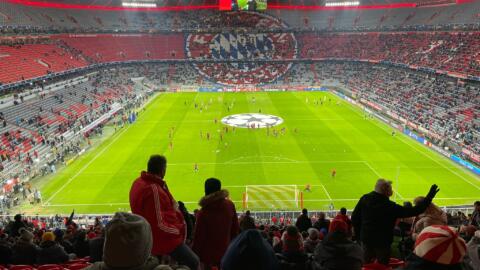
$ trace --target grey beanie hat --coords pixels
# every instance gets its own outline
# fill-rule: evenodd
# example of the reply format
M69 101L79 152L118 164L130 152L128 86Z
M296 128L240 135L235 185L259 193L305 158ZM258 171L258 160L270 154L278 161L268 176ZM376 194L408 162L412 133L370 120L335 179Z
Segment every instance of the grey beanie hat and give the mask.
M152 244L152 234L150 225L143 217L134 214L122 212L117 212L111 221L106 225L105 234L105 240L103 252L103 260L106 266L112 268L132 268L144 265L147 261L151 254Z

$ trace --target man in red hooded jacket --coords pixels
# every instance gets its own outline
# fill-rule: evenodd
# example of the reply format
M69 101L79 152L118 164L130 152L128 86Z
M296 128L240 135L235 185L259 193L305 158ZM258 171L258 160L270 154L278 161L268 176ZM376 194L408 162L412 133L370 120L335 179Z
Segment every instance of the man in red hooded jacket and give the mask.
M187 265L190 269L194 270L198 269L199 259L185 243L186 227L182 213L178 210L178 205L169 191L167 185L163 179L165 175L167 162L165 156L154 155L149 158L147 172L143 171L138 179L135 180L130 191L130 205L132 212L145 218L150 223L153 238L152 255L156 256L169 255L180 264Z

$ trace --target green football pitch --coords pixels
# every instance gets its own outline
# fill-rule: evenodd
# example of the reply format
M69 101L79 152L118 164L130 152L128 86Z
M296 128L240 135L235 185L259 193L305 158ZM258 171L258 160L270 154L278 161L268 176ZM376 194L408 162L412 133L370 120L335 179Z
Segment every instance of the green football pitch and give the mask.
M257 10L266 10L267 8L267 1L265 0L257 0ZM237 2L240 9L247 9L248 0L238 0Z
M393 180L395 195L391 198L400 203L426 194L430 185L435 182L441 189L435 201L439 205L460 205L469 204L478 199L480 188L480 179L442 156L401 134L391 136L392 128L375 119L366 119L362 110L347 103L330 93L320 92L258 92L254 93L162 93L149 103L134 124L128 125L63 169L41 187L44 206L34 210L39 213L69 213L73 209L78 213L112 213L119 210L128 210L129 190L133 182L145 168L149 156L156 153L165 155L168 160L166 180L175 198L185 202L189 211L198 208L198 201L204 192L203 183L209 176L221 179L224 188L228 189L240 212L243 208L244 197L247 201L249 210L298 210L302 200L306 209L327 210L331 204L337 209L344 206L351 210L362 194L370 192L379 177ZM262 113L280 117L285 121L267 132L265 128L248 129L239 127L225 132L225 127L219 120L229 115L244 113L258 113L260 109ZM301 194L307 184L311 186L311 191ZM323 106L314 102L326 99ZM334 177L330 174L334 168L338 174ZM198 171L194 170L194 163L198 163ZM212 134L208 141L206 133ZM273 129L279 133L274 137Z

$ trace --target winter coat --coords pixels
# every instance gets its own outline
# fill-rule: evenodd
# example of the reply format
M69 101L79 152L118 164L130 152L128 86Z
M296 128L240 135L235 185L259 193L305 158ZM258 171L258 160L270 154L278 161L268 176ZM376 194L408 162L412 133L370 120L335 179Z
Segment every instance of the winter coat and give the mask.
M336 215L334 219L338 219L343 221L348 225L348 229L350 235L352 231L352 223L350 219L347 215L344 215L340 213Z
M229 194L227 190L221 190L210 194L202 198L199 203L202 208L198 211L196 219L196 226L194 232L193 244L192 249L199 257L201 262L207 265L212 265L219 266L222 258L230 243L239 233L239 224L235 206L228 198Z
M12 237L18 237L20 235L19 232L20 228L24 228L27 227L25 223L22 221L15 221L10 224L10 228L9 231L10 231L9 235Z
M144 265L140 267L130 268L117 268L109 267L102 261L93 263L93 264L88 267L83 269L84 270L117 270L115 269L124 270L152 270L156 268L159 264L158 258L151 256Z
M90 261L91 263L98 262L103 260L103 248L105 239L102 235L102 237L98 237L90 240L89 243L89 249Z
M69 256L68 255L65 251L62 246L60 246L57 242L51 241L45 241L40 244L40 250L37 257L37 264L59 264L67 262L69 260Z
M78 258L83 258L87 256L89 256L89 240L79 238L73 245L74 251L74 252Z
M11 244L4 239L1 239L0 242L0 264L5 265L10 264L12 259L12 249Z
M306 253L313 253L318 244L322 241L318 238L314 240L310 238L307 238L304 242L304 249Z
M415 228L414 232L418 234L419 233L426 227L433 225L447 225L447 216L445 212L443 211L438 207L432 203L428 207L425 212L419 215L417 220L415 224Z
M145 218L150 224L152 231L153 240L152 255L167 255L184 242L186 233L186 228L182 213L178 210L178 206L168 189L167 185L160 177L146 172L142 172L140 177L136 179L131 188L130 193L130 204L132 212Z
M329 229L330 223L331 222L327 219L318 219L312 226L320 232L327 234Z
M312 227L312 223L310 217L309 219L308 215L301 214L297 219L295 226L298 228L299 232L303 232L308 230L308 229Z
M472 213L472 217L470 222L469 225L473 225L474 226L478 229L480 229L480 211L476 210Z
M406 217L415 216L423 213L430 204L431 200L426 198L414 207L404 207L397 204L384 195L373 191L373 192L363 195L357 204L352 214L352 223L355 231L355 235L359 238L361 242L370 247L385 248L390 247L393 241L393 230L397 219Z
M254 218L248 215L242 215L239 220L239 225L242 232L251 229L255 229L256 227Z
M334 232L327 235L317 246L314 253L314 269L329 270L358 270L362 269L363 259L363 252L361 247L347 238L347 235L341 232Z
M225 253L221 263L221 270L279 270L279 263L271 246L261 235L259 231L254 229L250 229L243 232L233 240Z
M473 270L480 270L480 237L475 236L468 242L467 247L467 252L469 261L469 265L471 266Z
M39 252L39 247L36 245L30 242L21 240L16 241L18 242L13 246L12 251L13 252L12 259L12 264L21 265L32 265L36 263L37 261L37 256Z
M72 244L69 240L60 239L56 239L56 242L61 246L62 246L67 254L74 253L74 248Z
M462 270L462 266L461 264L449 265L439 264L428 261L421 258L412 253L407 259L406 264L406 266L402 269L405 270Z

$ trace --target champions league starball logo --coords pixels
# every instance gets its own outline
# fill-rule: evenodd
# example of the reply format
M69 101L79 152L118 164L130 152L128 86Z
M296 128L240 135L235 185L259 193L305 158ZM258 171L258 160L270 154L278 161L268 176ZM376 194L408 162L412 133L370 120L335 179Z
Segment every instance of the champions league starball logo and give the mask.
M272 82L286 73L291 66L291 63L267 63L262 61L268 60L295 59L297 55L297 42L293 33L258 33L262 29L266 31L286 27L281 21L265 14L250 12L236 12L225 18L221 17L217 20L211 19L213 26L218 28L229 27L232 21L239 22L247 29L252 29L255 33L234 31L209 34L189 34L186 39L186 52L189 59L220 61L216 63L195 63L194 66L200 74L217 83L231 86L248 84L253 85L268 83Z
M224 117L221 121L223 124L235 127L244 128L262 128L271 127L279 125L283 123L283 119L277 116L264 114L254 113L246 113L244 114L237 114Z

